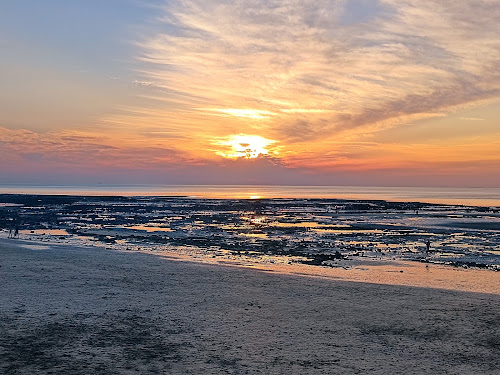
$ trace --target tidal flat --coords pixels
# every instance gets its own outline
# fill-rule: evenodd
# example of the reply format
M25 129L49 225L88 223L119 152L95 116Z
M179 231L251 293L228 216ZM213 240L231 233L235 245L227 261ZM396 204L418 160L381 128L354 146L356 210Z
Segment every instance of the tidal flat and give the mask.
M37 242L55 242L79 245L95 245L118 249L176 253L195 258L210 258L254 263L307 264L322 267L349 267L367 261L386 261L390 260L413 261L465 268L478 268L500 271L500 208L494 207L444 205L416 202L400 202L328 199L207 199L184 197L155 197L35 195L2 194L0 198L0 228L6 237L9 230L17 226L20 238Z

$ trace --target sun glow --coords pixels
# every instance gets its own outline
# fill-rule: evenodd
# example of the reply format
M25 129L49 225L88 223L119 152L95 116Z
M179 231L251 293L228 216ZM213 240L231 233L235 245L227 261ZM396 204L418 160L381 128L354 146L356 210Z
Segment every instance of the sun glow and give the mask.
M223 140L216 142L217 145L221 146L225 146L223 150L216 151L217 154L226 158L248 158L246 159L256 158L262 155L277 154L277 152L269 150L269 147L277 141L264 138L260 136L252 135L239 134L237 135L233 135Z

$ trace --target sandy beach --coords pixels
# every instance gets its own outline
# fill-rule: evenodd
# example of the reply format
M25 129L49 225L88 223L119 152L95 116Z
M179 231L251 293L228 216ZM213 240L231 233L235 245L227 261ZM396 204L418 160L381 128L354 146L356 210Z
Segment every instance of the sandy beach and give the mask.
M500 294L336 280L221 265L176 261L152 254L111 250L95 247L78 247L2 239L0 243L0 372L5 374L342 374L497 374L500 370Z

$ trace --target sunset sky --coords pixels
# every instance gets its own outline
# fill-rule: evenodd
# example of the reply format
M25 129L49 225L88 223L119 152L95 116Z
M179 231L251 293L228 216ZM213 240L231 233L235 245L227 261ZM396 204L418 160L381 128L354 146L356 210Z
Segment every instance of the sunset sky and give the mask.
M0 14L0 183L92 184L97 183L357 185L396 186L500 186L500 0L279 0L17 0L1 2Z

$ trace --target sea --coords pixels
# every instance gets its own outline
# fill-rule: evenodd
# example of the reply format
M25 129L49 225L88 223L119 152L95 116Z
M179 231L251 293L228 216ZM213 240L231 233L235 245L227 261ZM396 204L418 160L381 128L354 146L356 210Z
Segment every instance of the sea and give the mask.
M306 198L374 200L383 200L395 202L418 202L442 204L493 207L500 207L500 188L426 187L388 187L366 186L281 186L259 185L101 185L86 185L64 186L0 184L0 194L26 194L59 195L106 196L174 196L195 198L234 199Z

